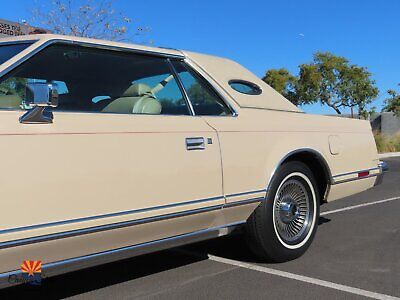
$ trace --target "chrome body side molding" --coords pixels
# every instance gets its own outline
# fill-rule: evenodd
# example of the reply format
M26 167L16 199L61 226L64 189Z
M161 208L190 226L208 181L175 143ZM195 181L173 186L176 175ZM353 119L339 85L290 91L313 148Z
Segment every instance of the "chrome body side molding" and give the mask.
M174 213L162 214L150 217L119 222L108 224L89 227L37 236L15 240L0 242L0 249L2 249L30 244L43 242L88 234L122 228L132 226L182 217L218 210L226 208L254 203L263 201L266 197L251 197L251 194L259 193L266 190L259 191L252 191L234 194L228 196L234 196L249 195L248 199L222 204L217 204L190 210L186 210ZM83 218L67 220L56 222L42 224L38 224L24 227L12 228L0 231L1 234L31 230L35 229L75 223L125 215L174 207L211 201L221 200L221 199L225 198L221 196L173 204L130 211L125 211L114 213Z
M243 205L250 204L264 201L265 199L265 197L257 197L259 198L254 198L238 201L228 203L224 205L224 208L228 208Z
M41 228L47 227L51 227L88 221L100 219L120 216L132 214L159 210L163 209L183 206L187 205L196 204L212 201L222 200L225 197L219 196L221 197L215 197L202 199L170 204L161 206L151 207L134 210L130 210L106 214L93 216L74 219L60 221L48 223L38 224L28 226L13 228L2 230L0 230L0 234L4 234L14 232L23 231ZM222 207L222 203L221 205L211 206L214 207Z
M180 212L152 217L134 220L115 223L104 225L97 226L74 230L33 237L29 238L21 239L10 241L0 243L0 249L8 248L30 244L43 242L47 241L60 239L94 233L102 231L106 231L116 229L132 226L144 224L153 222L166 220L175 218L187 216L211 211L221 209L223 205L217 205L208 207Z
M238 222L219 227L216 227L180 235L144 243L121 248L88 255L45 264L41 267L45 278L99 265L150 253L180 246L191 243L198 242L230 234L235 228L245 223L243 222ZM12 280L21 274L21 270L16 270L9 272L0 274L0 288L6 287L19 284L16 280Z
M333 176L333 178L334 182L331 184L339 184L353 181L358 180L379 176L383 171L381 166L378 166L378 167L366 169L338 174ZM360 173L368 173L368 175L359 176Z
M263 190L257 190L253 191L243 192L239 193L231 194L226 195L227 198L232 197L247 195L252 194L264 192L268 191L265 189L261 189Z
M353 175L363 172L368 172L375 171L380 169L379 167L375 167L375 168L364 169L355 171L349 172L338 174L333 176L334 179L340 177L349 175Z

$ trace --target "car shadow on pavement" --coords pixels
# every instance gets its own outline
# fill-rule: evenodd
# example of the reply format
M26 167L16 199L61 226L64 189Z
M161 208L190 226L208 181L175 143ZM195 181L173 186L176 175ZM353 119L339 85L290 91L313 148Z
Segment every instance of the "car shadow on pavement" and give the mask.
M257 256L253 254L245 239L243 234L239 233L234 235L223 237L194 244L181 247L186 252L190 253L190 252L203 255L207 255L207 254L235 260L250 263L260 264L261 263L266 263L266 261L260 260ZM331 221L331 219L323 217L319 217L318 223L319 227Z
M323 217L319 217L318 224L319 226L329 222L331 221L331 219Z
M42 286L36 286L22 285L0 290L0 299L22 299L22 297L27 296L31 299L60 299L77 295L109 286L125 282L191 264L207 259L207 257L199 257L187 255L183 255L175 252L167 250L151 254L144 255L133 258L86 269L42 280Z
M242 233L237 235L228 236L202 242L173 249L136 257L78 271L42 280L42 286L36 286L22 285L0 290L0 299L20 299L24 296L34 297L34 299L60 299L77 295L158 273L188 265L208 259L208 255L220 256L221 257L251 263L266 263L254 255L248 246ZM328 222L331 220L321 217L319 221L320 225Z

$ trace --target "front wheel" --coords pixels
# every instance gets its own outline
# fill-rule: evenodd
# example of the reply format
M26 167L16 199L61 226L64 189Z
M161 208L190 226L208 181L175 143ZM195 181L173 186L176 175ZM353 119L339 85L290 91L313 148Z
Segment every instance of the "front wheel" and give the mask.
M247 221L246 229L247 237L250 247L256 255L265 260L276 262L283 262L297 258L304 254L310 245L316 233L319 214L319 195L313 173L304 163L294 161L286 163L280 168L271 185L267 195L267 199L256 209Z

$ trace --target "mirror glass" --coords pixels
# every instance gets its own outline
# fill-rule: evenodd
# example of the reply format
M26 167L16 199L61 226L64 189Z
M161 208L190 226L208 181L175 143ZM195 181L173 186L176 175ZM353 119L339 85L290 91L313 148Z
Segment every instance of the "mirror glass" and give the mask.
M46 83L41 83L35 82L37 83L29 83L26 85L25 104L32 106L49 106L56 107L58 104L58 94L56 88L52 84Z

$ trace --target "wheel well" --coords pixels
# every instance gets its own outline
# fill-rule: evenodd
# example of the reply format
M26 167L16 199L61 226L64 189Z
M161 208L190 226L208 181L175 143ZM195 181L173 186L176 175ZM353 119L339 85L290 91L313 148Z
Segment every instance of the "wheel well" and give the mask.
M330 183L331 177L330 173L329 168L323 158L312 152L304 151L302 152L298 152L291 155L284 160L283 163L290 161L298 161L302 162L308 166L311 170L314 175L315 179L317 183L319 195L321 204L325 203L326 200L325 197L330 187Z

